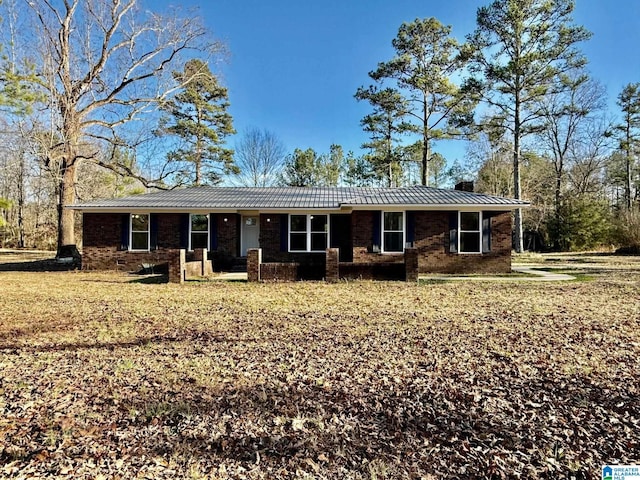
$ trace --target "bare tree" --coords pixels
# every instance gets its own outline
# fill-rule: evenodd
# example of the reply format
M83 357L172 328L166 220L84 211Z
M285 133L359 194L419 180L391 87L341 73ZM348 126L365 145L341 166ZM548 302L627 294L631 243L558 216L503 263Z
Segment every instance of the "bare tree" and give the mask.
M594 79L590 79L586 73L578 70L558 76L558 87L553 89L548 95L541 99L539 107L542 114L542 127L539 133L544 148L551 159L555 173L554 205L555 221L556 226L553 230L553 241L555 250L560 248L559 228L562 223L563 199L567 171L578 158L571 153L576 153L587 140L588 127L593 120L592 116L595 112L604 108L606 94L603 86Z
M186 57L204 53L208 55L220 51L220 45L210 41L199 17L192 15L183 17L173 12L161 15L137 8L137 0L26 0L24 13L33 20L30 36L22 41L33 41L38 85L47 96L50 134L42 146L42 158L47 168L56 174L58 185L58 247L75 244L74 213L65 207L75 202L79 168L83 161L92 160L109 169L138 178L147 186L158 186L171 173L161 169L162 177L148 179L138 174L130 165L117 163L118 155L106 160L99 154L106 143L117 147L132 144L126 139L137 131L131 123L147 118L157 105L191 80L186 78L177 83L170 73L183 64Z
M605 189L605 169L607 160L613 148L613 140L608 133L612 131L612 122L602 117L590 119L583 130L580 141L574 143L571 153L572 164L568 174L569 183L577 194L589 194L606 196Z
M482 133L473 141L468 144L466 155L473 169L477 171L477 183L476 187L478 192L487 193L492 195L507 196L513 196L513 180L509 142L504 139L496 139L490 138L487 134Z
M278 180L278 175L284 164L285 152L284 145L275 134L265 129L251 128L242 134L241 138L235 143L235 162L241 172L233 177L232 181L240 186L261 187L267 187L276 184Z
M30 149L33 125L30 120L34 105L42 96L30 86L35 79L33 69L28 60L29 49L17 41L22 27L19 16L18 0L8 0L2 3L2 45L2 57L0 61L0 110L4 114L0 129L2 156L2 170L0 176L0 195L6 195L10 200L11 210L7 216L11 218L10 226L13 233L12 243L20 247L25 247L25 223L27 191L31 162L28 153Z

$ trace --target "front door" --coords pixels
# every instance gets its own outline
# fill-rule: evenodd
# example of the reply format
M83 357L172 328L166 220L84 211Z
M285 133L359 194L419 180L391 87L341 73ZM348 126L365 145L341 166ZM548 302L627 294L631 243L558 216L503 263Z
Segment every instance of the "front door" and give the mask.
M259 248L259 216L243 216L242 219L241 246L241 255L246 257L248 249Z

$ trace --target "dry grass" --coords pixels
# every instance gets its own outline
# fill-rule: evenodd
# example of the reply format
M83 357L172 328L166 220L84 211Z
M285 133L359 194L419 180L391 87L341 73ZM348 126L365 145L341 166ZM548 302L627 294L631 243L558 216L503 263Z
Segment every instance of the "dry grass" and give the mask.
M333 285L312 282L288 284L196 283L182 286L146 283L145 279L114 273L0 273L0 477L139 478L552 478L597 478L604 462L640 462L640 296L639 263L627 261L628 268L609 268L604 257L600 270L590 269L593 281L550 284L529 282L419 284L358 282Z

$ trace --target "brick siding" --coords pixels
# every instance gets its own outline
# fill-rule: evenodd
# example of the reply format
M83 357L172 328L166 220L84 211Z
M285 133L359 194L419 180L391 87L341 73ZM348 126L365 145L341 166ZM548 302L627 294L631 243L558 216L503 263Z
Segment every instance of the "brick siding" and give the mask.
M339 275L341 279L354 280L405 280L406 276L404 263L388 263L374 262L370 263L342 262L339 265Z
M107 214L83 213L83 251L88 247L99 247L118 248L121 241L121 214Z
M241 220L240 215L234 214L219 214L217 217L217 252L220 254L225 254L234 257L239 256L238 246L239 242L238 232ZM228 221L224 221L225 217Z
M281 252L281 214L261 214L259 217L260 230L259 231L259 243L263 253L263 258L265 262L281 262L289 259L287 252Z
M449 225L450 211L416 211L414 244L418 257L418 269L420 273L508 273L511 269L511 212L495 212L491 220L491 252L484 254L467 254L449 253ZM158 249L150 252L132 252L120 249L122 214L84 213L83 218L83 269L100 269L139 270L143 263L160 264L169 262L169 251L180 247L181 213L158 214ZM382 268L393 268L392 264L404 264L404 255L382 254L373 251L373 231L375 211L354 211L351 216L353 248L353 261L345 265L344 272L352 277L367 278ZM287 218L278 214L260 214L260 241L264 263L297 263L297 278L324 278L326 274L326 262L325 253L290 253L281 251L281 219ZM235 214L217 214L218 249L210 255L217 262L223 255L232 259L238 255L238 232L240 216ZM294 267L274 267L274 276L289 276ZM380 264L380 268L372 269L366 265ZM193 252L187 252L188 261L192 260Z
M471 254L449 253L449 225L450 211L434 212L422 211L416 212L415 223L416 227L414 245L418 252L418 264L420 273L509 273L511 269L511 212L496 212L491 220L491 252L483 254Z
M290 262L284 263L273 263L264 263L260 265L260 273L261 281L266 282L279 282L277 281L290 282L302 279L299 274L299 264Z
M177 213L158 214L158 234L157 238L158 244L158 248L171 249L180 248L181 214Z
M90 270L110 270L133 271L139 271L143 268L143 264L149 264L157 266L163 266L170 262L173 249L162 249L146 252L134 252L119 250L115 247L98 247L84 246L82 253L82 263L83 269Z
M164 265L169 263L173 255L171 251L180 247L180 214L158 214L158 249L146 252L133 252L120 249L121 243L122 213L84 213L83 218L83 237L82 260L83 268L90 270L112 270L137 271L142 269L142 264Z

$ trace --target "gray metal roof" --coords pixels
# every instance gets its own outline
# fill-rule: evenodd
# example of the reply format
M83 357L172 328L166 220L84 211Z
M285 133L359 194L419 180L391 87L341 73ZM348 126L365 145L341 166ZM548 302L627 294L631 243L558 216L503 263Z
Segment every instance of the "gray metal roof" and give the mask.
M342 207L391 206L471 206L502 207L509 209L530 205L526 202L502 197L456 190L419 186L391 188L361 187L272 187L266 188L201 186L157 192L121 198L99 200L74 204L71 208L81 210L169 209L174 210L205 209L273 210L282 209L338 209Z

